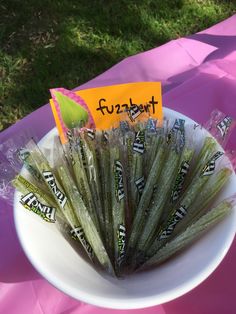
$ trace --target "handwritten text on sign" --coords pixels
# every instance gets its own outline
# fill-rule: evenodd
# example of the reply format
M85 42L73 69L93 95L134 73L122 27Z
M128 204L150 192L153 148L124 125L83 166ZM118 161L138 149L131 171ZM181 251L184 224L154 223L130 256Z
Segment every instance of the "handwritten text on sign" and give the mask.
M109 128L119 121L124 119L124 114L132 109L132 108L137 107L141 113L146 112L151 116L162 120L163 116L162 107L161 82L139 82L137 83L132 83L115 85L89 89L77 91L76 93L83 98L87 105L95 122L96 127L99 129L105 129Z

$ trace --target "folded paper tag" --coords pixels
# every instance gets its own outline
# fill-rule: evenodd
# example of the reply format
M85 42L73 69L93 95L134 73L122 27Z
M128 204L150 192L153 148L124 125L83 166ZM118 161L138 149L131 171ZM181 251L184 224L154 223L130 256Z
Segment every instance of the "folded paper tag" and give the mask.
M70 128L85 126L91 128L96 128L102 130L118 125L119 121L127 119L134 122L148 116L156 118L161 122L163 118L162 103L161 86L161 82L140 82L136 83L130 83L94 88L82 90L74 92L61 88L51 89L52 98L50 102L52 110L60 136L61 142L63 143L67 142L67 132Z

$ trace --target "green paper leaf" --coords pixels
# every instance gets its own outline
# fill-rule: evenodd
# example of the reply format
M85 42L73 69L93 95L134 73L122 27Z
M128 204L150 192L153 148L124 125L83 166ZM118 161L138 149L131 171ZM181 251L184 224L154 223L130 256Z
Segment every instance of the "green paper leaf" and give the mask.
M72 128L80 126L82 121L85 123L88 121L89 115L85 108L84 108L73 100L67 96L66 96L60 92L55 91L53 92L55 96L55 97L60 109L61 114L63 121L67 128L71 129Z

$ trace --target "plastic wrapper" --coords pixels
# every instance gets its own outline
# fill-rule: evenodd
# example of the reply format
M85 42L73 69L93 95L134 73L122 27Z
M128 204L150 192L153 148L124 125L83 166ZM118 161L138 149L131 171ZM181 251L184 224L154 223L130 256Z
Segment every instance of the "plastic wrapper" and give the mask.
M203 190L213 174L218 170L224 168L224 163L219 161L223 157L224 153L221 151L216 149L216 146L214 146L215 151L210 146L211 157L204 163L202 163L194 177L177 204L169 214L167 223L163 226L148 250L147 256L152 256L167 240L173 233L177 225L188 216L190 210L191 213L192 206L199 196L199 195ZM206 146L206 141L203 148L200 152L200 156L201 155ZM223 175L227 177L227 170Z
M88 210L93 221L101 234L99 221L97 213L95 209L96 207L95 199L93 197L89 182L89 178L87 174L87 170L86 170L88 166L84 150L84 142L81 138L80 133L76 132L76 130L72 130L69 137L69 152L67 156L69 155L69 162L71 165L72 169L75 179L78 190L80 191L83 198L83 201ZM60 145L59 140L55 148L59 149ZM67 146L64 150L68 149ZM68 156L67 159L68 161Z
M185 144L184 124L184 120L180 119L176 119L170 129L169 131L167 128L167 136L163 138L163 144L160 143L159 149L156 155L156 159L154 160L153 167L150 172L145 188L137 210L137 214L134 221L129 243L129 250L133 251L135 247L137 252L144 251L144 247L153 235L163 212L165 202L171 191L171 185L177 171L181 152ZM135 255L133 259L138 259Z
M216 109L211 113L211 116L209 120L204 124L204 128L209 131L222 147L225 147L228 139L236 124L236 120L231 117Z
M146 153L144 157L144 166L145 164L144 171L145 177L148 177L149 174L156 155L161 141L161 136L163 136L164 128L159 123L156 119L150 118L147 121L145 131L145 139Z
M164 138L161 139L163 144L159 147L149 175L146 182L143 192L135 214L128 243L127 253L130 257L133 253L138 240L140 233L145 223L148 212L148 208L160 174L161 173L162 165L164 161L166 150Z
M81 195L78 191L66 167L60 166L57 169L59 175L60 181L59 181L42 153L34 142L30 141L27 145L33 160L45 181L55 200L71 227L74 229L81 225L88 241L102 267L111 274L113 273L113 268L105 249L97 229L82 199Z
M127 242L125 211L125 199L127 196L125 191L124 178L124 166L123 166L119 147L114 139L110 139L110 165L111 169L110 171L111 175L111 179L112 211L113 227L114 235L114 254L115 266L116 272L118 276L122 273L122 268L123 268L126 256L126 240Z
M53 223L68 240L80 253L84 252L91 261L110 274L120 277L141 266L146 267L160 263L174 254L184 247L210 226L222 218L228 211L227 203L209 211L209 208L226 184L232 172L232 167L218 143L200 125L186 124L184 119L165 119L162 126L157 119L148 116L138 121L143 111L136 105L125 112L123 121L106 130L84 128L85 120L74 123L63 108L61 115L66 121L62 134L64 141L56 137L41 150L32 139L27 145L15 147L12 157L7 158L4 154L0 155L2 179L5 185L0 185L2 196L9 197L8 185L10 181L22 193L21 202L24 207L40 216L44 221ZM224 146L234 124L233 120L227 124L226 129L217 127L224 114L218 113L213 115L207 126L207 130L215 133L216 138ZM57 102L65 101L63 92L55 90L54 97ZM25 171L16 176L23 164ZM77 108L84 113L84 106ZM23 175L27 169L27 176Z
M97 132L96 136L98 148L98 158L100 174L101 190L102 199L102 203L104 222L103 228L104 240L106 245L107 251L112 261L114 260L114 254L113 250L114 246L113 222L111 207L112 197L111 176L112 174L110 164L110 154L109 143L110 133L104 131L99 133Z
M130 183L131 187L131 196L130 194L131 201L131 205L134 209L133 214L135 215L136 208L138 204L144 188L145 184L145 180L143 170L143 166L145 150L145 130L143 125L137 125L135 129L135 134L134 139L132 145L132 157L131 174L131 179Z
M235 200L225 200L205 214L191 225L189 225L187 229L177 237L173 240L169 242L162 248L139 269L143 270L152 266L161 264L175 254L186 247L201 236L205 232L210 228L221 221L226 215L228 215L235 205Z
M12 185L22 194L20 202L26 209L34 213L40 217L45 221L51 223L55 223L57 227L66 239L72 244L72 239L80 242L87 255L94 263L96 262L92 248L87 240L82 228L79 224L77 227L71 228L65 217L58 207L55 201L51 196L47 194L21 175L17 175L12 182ZM82 250L80 250L74 244L73 246L80 254Z
M0 197L6 201L8 203L12 205L14 197L14 190L11 184L11 180L15 177L17 173L14 168L12 168L10 164L4 155L0 152Z
M90 129L86 129L80 134L82 144L84 149L86 162L87 178L89 184L95 210L99 226L100 232L104 238L105 236L103 230L104 222L104 218L105 220L103 208L101 197L102 196L101 187L100 173L98 157L99 154L95 139L96 134L95 130Z
M167 138L170 143L168 149L168 155L163 165L157 187L154 195L149 206L149 213L144 228L140 237L138 241L137 247L137 251L144 251L150 242L153 236L158 225L164 210L164 206L168 198L170 198L171 188L177 174L180 161L180 157L185 144L184 120L180 119L176 119L174 124Z

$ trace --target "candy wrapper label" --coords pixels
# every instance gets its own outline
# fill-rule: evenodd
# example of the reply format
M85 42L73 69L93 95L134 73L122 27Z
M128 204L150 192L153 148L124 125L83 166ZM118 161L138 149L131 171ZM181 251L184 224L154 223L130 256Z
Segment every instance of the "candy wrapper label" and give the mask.
M51 171L43 171L43 173L42 173L45 180L58 200L58 201L61 205L61 206L63 209L66 203L67 199L67 198L63 192L59 189L56 183L54 176Z
M120 224L118 227L117 235L118 241L118 255L117 262L120 267L123 262L124 262L125 258L125 254L126 236L126 229L124 225Z
M34 193L31 192L21 197L20 203L27 209L34 212L48 222L53 222L53 223L57 220L55 219L56 209L52 207L51 207L40 202L37 197Z
M76 240L80 240L80 241L82 244L88 255L92 260L94 256L94 254L93 250L86 238L82 227L79 226L79 227L74 228L70 230L70 234L73 239Z
M115 175L116 193L117 199L119 202L124 198L125 194L124 190L123 173L123 168L121 163L118 159L116 162L115 160L115 166L114 164L115 171Z
M211 117L204 126L218 141L223 147L224 147L230 135L236 124L236 121L231 117L216 109L211 113Z
M179 197L181 193L185 179L186 176L188 172L190 165L188 161L183 161L181 164L181 166L178 174L176 180L174 188L171 195L171 202L174 203Z
M216 160L221 157L224 153L220 151L219 151L215 153L209 161L204 167L202 170L202 176L207 176L213 174L213 173L215 169L216 164Z
M133 145L133 151L138 153L143 154L145 149L145 135L144 131L138 131L137 133L136 131L135 139Z

